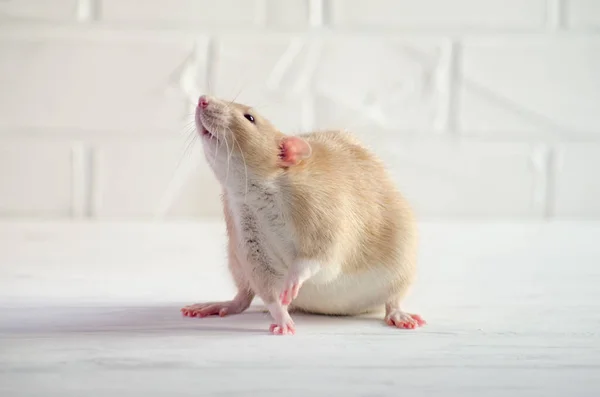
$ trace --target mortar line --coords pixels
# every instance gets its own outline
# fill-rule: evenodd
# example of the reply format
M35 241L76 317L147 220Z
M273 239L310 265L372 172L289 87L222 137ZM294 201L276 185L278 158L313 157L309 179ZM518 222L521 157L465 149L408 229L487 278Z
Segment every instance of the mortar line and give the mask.
M90 177L89 186L89 212L88 216L91 218L97 218L101 208L101 188L100 184L101 176L101 154L97 148L90 148L89 155L90 159L89 160L90 167L89 173Z
M553 145L549 146L546 161L546 199L544 216L547 220L555 217L556 209L556 175L558 171L559 159L559 155L557 146Z
M98 21L100 16L100 4L98 0L79 0L77 4L77 20L80 22L87 22Z
M457 127L458 95L459 85L461 81L459 59L461 47L457 40L449 39L442 51L442 55L440 71L438 75L439 79L436 84L438 90L440 90L440 98L438 102L439 109L434 120L434 130L450 135L454 135L458 134Z
M309 0L308 6L309 26L314 28L315 27L320 27L324 26L325 22L325 17L326 13L325 6L325 0Z
M269 1L270 0L262 0L255 3L255 9L254 22L256 26L267 27L270 25Z
M556 31L564 29L564 19L565 7L564 0L547 0L546 7L546 24L548 29Z
M71 148L71 183L70 187L71 191L71 198L70 213L73 218L79 219L85 216L85 212L87 197L86 190L86 150L84 142L74 142Z
M219 50L219 45L218 40L214 37L210 37L208 43L207 48L206 59L207 57L206 66L206 74L204 84L207 92L212 95L217 95L216 84L216 79L219 57L218 58Z

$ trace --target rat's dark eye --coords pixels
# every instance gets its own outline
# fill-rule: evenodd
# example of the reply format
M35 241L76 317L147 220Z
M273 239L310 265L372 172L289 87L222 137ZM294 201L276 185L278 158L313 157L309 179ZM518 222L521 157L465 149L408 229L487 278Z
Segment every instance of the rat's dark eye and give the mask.
M248 120L253 123L255 122L255 120L253 116L249 114L244 114L244 117Z

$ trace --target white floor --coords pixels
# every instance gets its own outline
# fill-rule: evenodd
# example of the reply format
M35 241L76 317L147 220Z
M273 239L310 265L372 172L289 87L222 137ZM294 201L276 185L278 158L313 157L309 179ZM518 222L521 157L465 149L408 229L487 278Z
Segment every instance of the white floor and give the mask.
M189 302L227 298L233 293L224 264L222 225L144 224L63 225L54 223L0 223L0 396L247 396L419 396L600 396L600 223L513 224L422 224L421 276L406 304L408 310L422 314L430 324L419 330L398 330L385 326L380 318L334 318L296 315L297 336L269 336L269 318L257 308L230 318L191 319L180 317L179 307Z

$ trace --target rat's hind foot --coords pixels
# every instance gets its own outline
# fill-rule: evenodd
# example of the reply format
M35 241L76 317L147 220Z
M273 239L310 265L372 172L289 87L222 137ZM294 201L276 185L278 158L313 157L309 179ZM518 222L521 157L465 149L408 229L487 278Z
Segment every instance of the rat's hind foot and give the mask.
M275 302L268 305L266 305L273 319L274 323L272 323L269 329L271 333L278 335L291 335L295 334L295 326L294 322L288 312L286 307L282 306L279 302Z
M217 302L199 303L187 306L181 309L184 316L191 317L205 317L213 315L219 315L221 318L227 315L238 314L245 310L239 304L234 301L226 301L222 302Z
M182 315L189 317L204 317L214 315L218 315L221 317L228 315L239 314L246 310L250 305L255 294L240 292L233 300L229 301L217 302L199 303L187 306L181 309Z
M295 334L295 326L292 320L288 323L282 324L283 325L277 324L271 324L270 329L269 327L270 332L276 335L284 335L288 334L292 335Z
M419 315L404 312L401 308L401 297L395 296L388 301L385 306L385 321L388 325L406 329L414 329L425 325L426 321Z
M405 313L399 309L395 309L387 313L386 312L385 321L388 325L406 329L414 329L422 326L426 324L426 322L420 315L416 314Z

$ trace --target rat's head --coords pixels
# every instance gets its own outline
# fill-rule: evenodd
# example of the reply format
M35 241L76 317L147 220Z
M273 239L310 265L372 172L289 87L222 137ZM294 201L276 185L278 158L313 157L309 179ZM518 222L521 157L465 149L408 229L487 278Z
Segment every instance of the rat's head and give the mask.
M295 137L287 137L282 133L268 120L250 107L239 103L225 101L214 97L203 95L199 99L195 114L196 126L201 138L208 161L221 181L232 172L240 171L249 172L256 177L267 178L282 169L296 164L311 154L310 146L305 141ZM292 161L288 158L291 153Z

